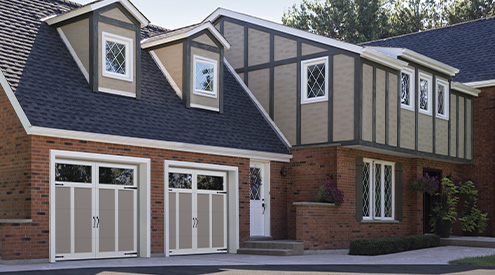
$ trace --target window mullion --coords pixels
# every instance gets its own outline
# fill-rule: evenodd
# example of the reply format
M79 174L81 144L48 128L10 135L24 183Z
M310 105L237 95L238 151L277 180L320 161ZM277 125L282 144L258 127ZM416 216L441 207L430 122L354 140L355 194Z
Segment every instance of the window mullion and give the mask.
M381 218L385 218L385 166L383 163L380 168L381 170L381 188L380 186L381 192Z

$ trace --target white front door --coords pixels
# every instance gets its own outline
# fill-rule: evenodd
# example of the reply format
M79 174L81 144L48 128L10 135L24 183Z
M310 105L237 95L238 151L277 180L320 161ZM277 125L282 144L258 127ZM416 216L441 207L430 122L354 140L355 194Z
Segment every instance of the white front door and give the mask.
M55 165L55 251L57 260L118 257L137 256L137 166L60 160Z
M269 192L269 177L265 167L265 163L261 163L251 162L250 173L250 236L269 236L269 227L266 225L269 221L269 201L264 198Z

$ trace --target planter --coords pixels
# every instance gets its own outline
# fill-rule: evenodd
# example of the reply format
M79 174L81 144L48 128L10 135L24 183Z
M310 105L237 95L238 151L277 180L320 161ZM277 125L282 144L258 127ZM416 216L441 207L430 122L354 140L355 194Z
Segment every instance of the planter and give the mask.
M452 222L439 219L441 220L437 221L436 227L435 234L439 235L442 238L449 238L451 225L451 223Z

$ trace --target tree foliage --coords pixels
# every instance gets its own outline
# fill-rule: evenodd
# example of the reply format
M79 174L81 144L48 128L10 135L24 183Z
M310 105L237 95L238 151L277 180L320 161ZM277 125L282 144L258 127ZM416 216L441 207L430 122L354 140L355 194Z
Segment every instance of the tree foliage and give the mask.
M419 31L492 16L495 14L495 0L303 0L301 4L290 7L284 13L282 19L283 24L315 33L353 43L358 43Z

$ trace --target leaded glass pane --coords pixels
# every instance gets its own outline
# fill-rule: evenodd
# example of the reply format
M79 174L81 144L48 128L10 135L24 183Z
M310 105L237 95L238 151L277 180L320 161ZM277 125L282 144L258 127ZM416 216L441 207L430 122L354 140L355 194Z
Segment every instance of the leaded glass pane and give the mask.
M405 105L410 105L410 75L405 73L402 73L401 76L401 103Z
M102 184L126 185L134 185L134 169L125 169L117 168L103 167L99 167L99 183Z
M307 99L314 98L325 96L325 63L318 64L307 66Z
M388 165L384 165L384 192L385 197L384 195L385 202L384 200L385 213L385 217L392 217L393 208L392 207L393 198L392 177L392 166Z
M197 188L203 190L223 190L224 188L224 178L222 177L214 176L198 175L197 178Z
M363 216L366 217L370 217L370 196L369 198L370 192L370 179L371 181L370 174L370 164L368 163L364 163L363 172Z
M189 189L192 189L192 175L190 174L176 173L169 173L169 188Z
M211 64L201 62L197 61L196 64L196 90L206 91L211 92L213 92L214 78L214 66Z
M92 168L91 166L79 165L66 164L56 163L55 166L55 180L61 182L89 183L92 183L91 178Z
M381 188L382 182L381 177L382 175L381 164L375 164L375 180L374 184L375 210L375 217L380 217L382 216L381 211L382 213L381 200L381 194L382 196Z
M428 101L429 100L428 95L428 80L424 79L421 79L420 82L420 109L428 111Z
M438 88L437 109L437 113L443 115L445 114L444 100L445 96L445 86L443 85L438 85L437 90Z
M112 41L106 41L105 46L106 58L106 71L119 74L126 75L126 45Z
M261 174L261 169L259 168L250 168L250 200L260 200L261 198L262 179Z

